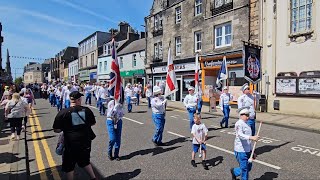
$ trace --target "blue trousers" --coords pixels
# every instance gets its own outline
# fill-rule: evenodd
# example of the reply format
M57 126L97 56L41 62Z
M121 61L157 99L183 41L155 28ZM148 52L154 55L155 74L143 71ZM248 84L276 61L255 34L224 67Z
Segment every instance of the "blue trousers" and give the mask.
M114 157L119 157L119 154L121 142L122 122L122 120L119 120L117 123L117 129L114 128L114 125L112 120L111 119L107 119L106 122L107 129L109 136L108 153L110 155L112 155L113 146L114 148L115 146Z
M127 107L128 112L131 112L132 110L131 98L132 97L128 96L126 97Z
M250 127L252 131L252 136L256 135L255 134L255 119L249 119L247 122L247 123Z
M89 100L89 104L90 106L91 104L91 93L86 93L86 97L85 104L87 104Z
M228 127L228 123L230 111L229 105L224 105L223 108L223 112L224 116L221 122L222 124L225 123L225 127Z
M234 173L236 177L241 176L241 180L248 180L249 178L249 172L251 171L252 167L252 163L248 163L248 159L250 158L251 152L235 152L235 156L238 162L240 167L234 168Z
M202 107L203 103L202 99L201 101L200 99L198 102L198 114L202 113L201 112Z
M135 96L137 99L136 105L139 105L139 96L141 96L137 93L136 95L135 93Z
M147 97L148 103L148 108L151 108L151 97Z
M104 104L102 103L106 102L106 99L101 99L100 97L99 104L99 110L100 114L103 114L104 116L106 109L106 108Z
M194 114L196 113L196 109L194 108L187 108L188 113L189 117L190 125L190 132L192 128L192 127L194 123Z
M96 103L96 107L99 108L100 104L100 98L98 98Z
M65 100L65 108L69 108L70 106L70 100Z
M156 114L152 113L152 117L155 127L155 132L152 140L156 143L157 143L157 144L162 142L163 133L164 129L165 121L165 114Z
M54 94L50 94L49 98L51 106L55 106L56 105L56 101L55 96Z
M62 105L60 99L60 97L56 97L56 103L58 112L59 111L62 109Z

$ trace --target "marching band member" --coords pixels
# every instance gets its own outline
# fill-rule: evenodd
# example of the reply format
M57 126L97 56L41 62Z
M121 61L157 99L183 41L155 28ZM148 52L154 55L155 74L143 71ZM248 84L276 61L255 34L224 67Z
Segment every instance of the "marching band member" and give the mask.
M250 92L249 86L246 82L241 88L241 89L243 93L238 99L238 109L245 107L249 108L249 111L250 113L248 122L247 122L250 127L252 131L252 135L255 135L255 106L254 97ZM257 93L256 95L258 95ZM258 96L257 98L259 98Z
M194 123L194 122L193 118L195 113L196 113L196 109L198 97L198 95L194 93L194 87L190 86L189 87L188 89L189 93L184 99L184 103L183 101L185 108L186 106L189 115L190 127L190 132L192 128L192 127Z
M152 118L155 125L155 133L152 139L152 143L153 142L155 146L159 146L163 145L162 140L163 133L165 122L165 109L167 100L165 99L161 96L162 92L161 88L156 86L153 90L153 94L154 96L151 101L152 114Z
M119 154L121 142L122 122L122 118L124 115L122 104L119 103L112 99L108 104L107 117L106 124L109 136L108 154L108 158L111 160L116 159L118 162L120 159ZM112 156L113 145L115 147L114 152L114 156ZM109 97L112 98L114 97Z
M89 84L88 82L84 88L85 92L85 98L86 96L85 103L86 104L88 104L88 100L89 101L89 105L91 105L91 95L93 87L92 88L92 84L90 81Z
M127 106L128 113L132 112L132 109L131 98L133 95L133 88L132 90L131 85L132 84L128 83L125 89L125 94L126 98Z
M225 128L228 128L228 123L230 111L230 107L229 103L233 98L233 97L228 91L228 87L225 86L223 89L223 93L220 95L220 99L219 102L220 108L223 113L224 117L223 118L220 122L220 126L222 129L224 122L225 124Z
M65 108L69 108L70 106L70 95L71 91L70 91L72 87L71 86L70 84L67 84L66 89L63 91L62 89L63 95L62 93L63 97L62 97Z
M139 105L139 101L141 90L138 86L138 84L135 84L133 89L135 94L134 94L137 99L136 101L136 105L140 106Z
M100 115L105 115L106 108L105 105L107 103L107 99L109 95L108 90L108 86L107 88L105 82L103 82L102 81L101 86L98 92L99 102L99 111Z
M59 112L62 108L62 87L60 86L59 85L55 93L56 99L57 111Z
M248 159L250 158L252 147L251 141L257 141L259 138L259 136L252 136L252 132L250 127L247 122L249 118L250 113L252 113L245 107L238 110L240 118L239 119L236 123L235 126L236 135L234 143L234 146L235 156L238 162L240 167L230 169L232 177L233 180L236 180L236 176L237 177L241 175L241 180L248 180L249 178L249 172L251 171L252 167L252 163L248 163ZM255 154L254 157L255 159Z
M148 84L145 92L148 102L148 108L151 108L151 101L152 91L151 86L152 85Z

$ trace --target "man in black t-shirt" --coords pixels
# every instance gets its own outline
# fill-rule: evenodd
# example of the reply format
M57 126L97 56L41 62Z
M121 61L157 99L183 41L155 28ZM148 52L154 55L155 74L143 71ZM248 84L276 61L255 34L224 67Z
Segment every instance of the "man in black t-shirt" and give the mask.
M78 164L78 166L84 168L90 175L91 179L95 179L95 175L91 166L90 162L91 142L96 137L94 133L90 127L96 123L95 117L93 113L89 108L81 106L81 97L84 95L77 91L74 92L70 93L70 97L71 107L60 111L55 118L53 126L54 132L59 133L63 131L64 135L64 143L65 149L63 153L62 171L67 172L67 179L73 179L75 164Z

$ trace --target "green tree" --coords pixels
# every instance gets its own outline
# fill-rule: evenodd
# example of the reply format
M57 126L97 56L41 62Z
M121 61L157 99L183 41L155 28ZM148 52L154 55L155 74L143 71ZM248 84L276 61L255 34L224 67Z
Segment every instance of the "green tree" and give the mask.
M22 77L17 77L19 78L16 78L14 82L16 83L14 84L18 84L18 85L22 83L23 81Z

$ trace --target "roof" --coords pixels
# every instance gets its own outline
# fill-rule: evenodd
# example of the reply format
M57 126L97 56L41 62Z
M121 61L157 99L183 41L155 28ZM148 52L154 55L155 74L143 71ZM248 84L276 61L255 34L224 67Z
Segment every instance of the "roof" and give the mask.
M146 42L145 38L141 39L131 42L128 46L127 46L121 50L118 54L118 56L121 55L129 54L130 53L137 52L145 50L146 46Z
M109 32L96 31L95 32L91 34L79 42L78 44L80 44L86 40L90 38L94 35L98 33L107 33Z

